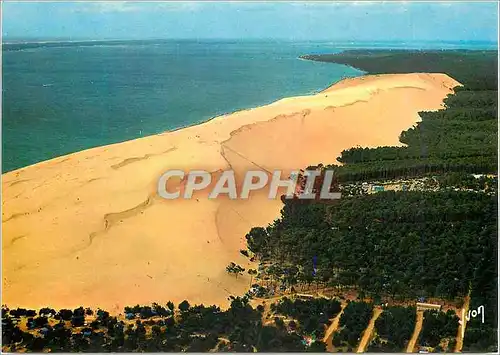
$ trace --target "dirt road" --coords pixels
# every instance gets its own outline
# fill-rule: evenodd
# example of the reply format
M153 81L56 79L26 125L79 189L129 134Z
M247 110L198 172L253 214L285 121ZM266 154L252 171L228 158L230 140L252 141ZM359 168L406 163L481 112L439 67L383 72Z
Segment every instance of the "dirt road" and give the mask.
M376 319L379 317L383 310L379 308L375 308L374 311L373 315L367 327L364 332L357 350L357 353L361 353L364 352L367 345L373 332L373 331L375 324Z
M332 339L333 335L338 328L340 319L342 315L345 308L346 304L343 304L341 310L333 320L331 324L326 331L324 336L323 341L326 345L327 351L329 352L333 352L333 350Z
M417 316L416 321L415 328L406 350L407 353L411 353L413 352L419 335L422 327L423 321L423 311L417 311Z
M464 304L462 308L462 312L458 315L460 319L459 327L456 339L456 345L455 352L461 352L463 345L463 341L465 333L466 325L467 321L466 316L468 312L470 303L470 290L469 293L465 298L464 300Z

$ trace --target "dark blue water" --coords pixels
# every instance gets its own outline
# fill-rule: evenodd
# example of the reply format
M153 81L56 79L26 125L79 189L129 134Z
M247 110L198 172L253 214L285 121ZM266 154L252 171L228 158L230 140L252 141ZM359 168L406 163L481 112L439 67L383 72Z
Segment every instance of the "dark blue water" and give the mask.
M41 46L24 45L3 49L3 119L2 133L3 143L2 171L4 172L82 149L113 143L161 132L200 122L221 114L268 103L283 97L317 92L342 78L360 75L359 71L345 66L300 60L298 56L305 53L323 53L335 51L331 45L266 42L224 42L163 41L154 43L146 42L103 43L98 45L66 44L62 46Z

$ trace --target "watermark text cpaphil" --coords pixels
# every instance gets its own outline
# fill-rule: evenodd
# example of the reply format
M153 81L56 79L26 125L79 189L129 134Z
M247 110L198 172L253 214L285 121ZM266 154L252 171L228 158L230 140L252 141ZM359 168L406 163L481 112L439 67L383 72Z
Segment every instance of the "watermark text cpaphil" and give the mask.
M161 175L158 181L157 190L159 196L165 199L191 199L196 191L208 191L208 199L214 199L224 195L231 199L248 199L252 191L267 190L268 199L274 199L282 195L279 191L285 189L284 198L295 198L309 200L315 199L326 200L340 199L342 194L336 190L336 182L333 170L309 170L303 171L295 170L283 178L283 170L277 170L270 172L259 170L250 170L237 180L234 170L225 170L216 174L203 170L194 170L187 172L180 170L170 170ZM169 190L168 185L170 179L175 179L181 182L174 188Z

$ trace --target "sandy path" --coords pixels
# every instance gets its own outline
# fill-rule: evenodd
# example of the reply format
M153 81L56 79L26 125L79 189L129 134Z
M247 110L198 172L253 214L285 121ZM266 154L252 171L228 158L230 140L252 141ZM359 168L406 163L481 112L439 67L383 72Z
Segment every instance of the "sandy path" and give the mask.
M2 175L2 230L3 302L11 307L20 306L37 308L48 306L56 308L85 306L102 307L114 313L119 312L127 305L189 301L195 303L216 304L224 307L229 304L228 295L242 295L249 286L249 274L236 278L224 270L231 261L247 268L254 267L238 252L245 246L245 234L254 226L264 226L279 216L281 200L268 200L266 189L252 194L248 200L207 199L208 191L196 193L192 199L164 200L157 195L158 177L169 169L205 169L217 176L223 170L233 168L238 179L249 169L268 171L281 169L286 172L320 162L331 163L345 149L358 145L364 146L397 145L399 133L416 123L419 111L439 109L444 99L458 83L445 74L411 74L368 76L335 85L319 94L283 99L269 105L225 115L196 126L121 143L86 150L43 162ZM168 189L180 187L179 182L169 182Z
M339 326L340 319L347 304L343 304L341 310L336 316L328 328L325 333L325 335L322 341L326 344L326 348L328 352L334 352L334 348L332 342L333 335L338 328Z
M459 327L456 339L456 343L455 352L461 352L463 346L463 342L466 328L467 321L466 317L469 310L470 302L470 294L471 292L470 289L468 294L464 299L464 304L461 310L460 314L458 314L458 315L460 319L459 323Z
M423 311L417 311L417 314L415 328L411 338L407 346L406 353L410 353L414 352L417 341L423 324Z
M357 353L361 353L365 351L366 347L370 340L375 326L375 322L380 315L383 311L381 308L374 308L373 316L372 317L367 327L364 332L357 350Z

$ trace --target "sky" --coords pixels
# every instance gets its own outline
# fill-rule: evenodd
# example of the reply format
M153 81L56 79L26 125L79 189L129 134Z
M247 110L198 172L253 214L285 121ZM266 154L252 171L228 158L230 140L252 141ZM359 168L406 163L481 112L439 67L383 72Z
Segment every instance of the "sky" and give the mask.
M158 2L123 2L119 1L97 2L25 2L3 1L2 12L2 30L3 40L24 38L51 39L166 39L170 38L183 39L270 39L348 41L482 41L497 42L498 32L498 4L494 2L457 2L453 1L435 2L388 1L382 2L357 1L325 2Z

